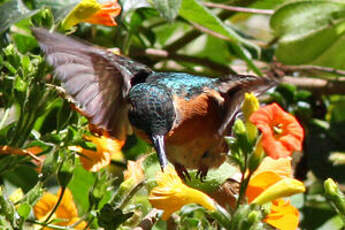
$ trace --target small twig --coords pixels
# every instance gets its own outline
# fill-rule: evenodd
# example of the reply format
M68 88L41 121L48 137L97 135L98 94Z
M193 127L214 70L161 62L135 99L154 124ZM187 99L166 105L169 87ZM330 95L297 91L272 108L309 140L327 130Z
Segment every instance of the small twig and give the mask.
M345 94L345 81L336 81L321 79L312 78L304 77L294 77L286 76L282 78L282 82L294 85L298 87L312 91L318 94Z
M188 43L192 41L203 33L199 32L201 31L195 30L193 28L193 30L186 33L181 37L177 39L177 40L170 44L165 47L164 49L169 52L176 52L180 49L187 45Z
M153 208L143 219L138 226L133 229L134 230L148 230L152 229L152 226L156 223L159 218L162 211L157 209Z
M151 56L152 58L167 59L171 59L176 61L180 61L194 63L198 64L202 66L205 66L222 75L226 75L228 74L235 73L233 70L228 67L218 63L212 61L207 58L203 58L190 56L181 54L171 53L165 50L155 49L150 48L145 50L137 49L133 50L134 54L134 56Z
M320 66L312 65L300 65L296 66L292 65L284 65L280 67L284 70L295 71L317 71L329 73L335 74L343 76L345 76L345 70L341 70L329 67Z
M191 23L196 29L201 31L202 32L206 33L210 35L218 38L223 40L230 41L232 41L227 37L214 31L210 30L207 28L202 26L195 23Z
M68 226L67 227L65 226L61 226L52 224L42 223L38 221L29 219L25 220L30 223L36 224L46 227L53 229L62 230L69 230L72 228Z
M203 33L197 30L193 30L191 31L186 33L181 37L177 39L172 43L164 48L166 50L170 52L176 52L201 35ZM224 10L217 15L218 16L220 20L224 20L230 17L236 13L237 12ZM237 4L243 7L249 5L255 1L248 0L250 1L248 1L244 0L240 0Z
M208 7L216 8L220 8L226 10L236 12L248 13L257 14L271 15L275 12L272 10L258 9L241 7L224 5L225 4L220 4L208 2L203 2L204 5Z

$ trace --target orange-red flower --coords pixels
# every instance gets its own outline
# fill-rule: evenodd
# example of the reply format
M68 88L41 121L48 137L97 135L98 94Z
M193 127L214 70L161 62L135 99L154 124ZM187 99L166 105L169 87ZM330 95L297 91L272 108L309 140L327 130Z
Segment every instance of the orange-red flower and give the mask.
M121 10L121 6L117 2L117 0L110 1L102 4L98 3L97 0L82 0L77 6L73 8L71 12L65 18L62 23L63 28L68 29L77 24L81 22L87 22L87 23L103 25L108 26L117 26L116 22L114 18L120 14Z
M265 218L264 221L281 230L293 230L298 228L299 216L298 210L289 203L281 198L306 191L302 182L292 178L291 158L281 158L276 160L266 156L257 170L253 174L250 180L246 191L246 195L249 203L263 204L270 201L272 202L271 211Z
M74 224L80 220L78 216L78 211L75 204L73 200L72 194L69 189L66 189L64 193L63 197L60 203L53 216L53 218L57 219L61 219L61 221L54 224L62 226L68 226ZM48 192L45 192L39 201L35 205L33 210L35 215L38 220L43 221L45 220L52 210L57 202L61 193L61 188L56 195L52 194ZM74 226L74 229L84 229L87 224L85 221L81 221L77 226ZM52 228L43 228L46 230Z
M68 149L74 151L81 153L80 162L81 160L82 165L86 170L94 172L98 171L103 168L109 165L111 161L111 159L122 160L124 159L121 149L124 144L124 141L119 140L112 138L104 136L99 137L93 136L85 136L84 138L94 143L96 146L97 151L82 148L81 146L69 146Z
M93 24L98 24L108 26L116 26L117 24L114 18L120 14L121 10L121 8L117 1L112 1L102 4L101 10L97 11L98 12L94 14L85 20L85 22Z
M291 155L293 151L302 151L302 143L304 136L304 131L302 127L299 123L294 116L286 112L278 105L278 104L274 103L263 107L258 110L251 115L250 120L262 133L262 145L267 155L275 159L281 157L285 157Z

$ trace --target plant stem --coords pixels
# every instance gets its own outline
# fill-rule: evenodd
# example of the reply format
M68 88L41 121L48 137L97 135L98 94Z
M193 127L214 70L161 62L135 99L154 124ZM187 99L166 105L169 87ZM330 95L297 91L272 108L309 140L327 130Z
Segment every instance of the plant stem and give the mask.
M143 187L144 183L144 181L142 181L140 182L134 186L123 200L118 204L118 208L122 210L128 202L136 193L137 192Z
M62 187L61 190L61 192L57 202L52 210L48 216L45 220L44 222L47 223L53 215L59 206L61 202L65 192L66 188L67 187Z
M216 8L220 8L226 10L236 12L248 13L257 14L272 15L274 12L274 10L258 9L241 7L224 5L225 4L220 4L208 2L204 2L203 4L208 7Z
M27 219L26 221L30 223L41 225L41 226L50 228L54 229L63 230L69 230L72 228L68 226L66 226L68 227L56 225L44 223L39 222L39 221Z

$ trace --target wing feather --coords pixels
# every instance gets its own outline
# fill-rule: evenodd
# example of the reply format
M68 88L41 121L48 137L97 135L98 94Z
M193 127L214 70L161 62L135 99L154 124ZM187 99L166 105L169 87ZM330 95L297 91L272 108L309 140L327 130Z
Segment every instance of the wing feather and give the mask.
M225 101L225 107L226 113L225 118L218 132L221 136L222 135L227 132L228 126L232 123L236 116L239 112L244 99L244 94L247 92L253 92L255 96L258 96L265 92L279 83L277 79L267 77L263 77L250 75L230 75L228 78L222 79L219 85L219 90L223 97Z
M99 129L106 131L117 138L124 139L126 135L126 131L129 126L127 114L128 106L126 98L129 92L131 85L131 79L139 75L142 77L148 76L152 71L146 66L106 50L76 40L57 33L50 33L46 30L41 28L33 28L32 30L46 56L47 62L55 68L55 75L61 82L64 89L78 109L83 115L87 116L91 124Z

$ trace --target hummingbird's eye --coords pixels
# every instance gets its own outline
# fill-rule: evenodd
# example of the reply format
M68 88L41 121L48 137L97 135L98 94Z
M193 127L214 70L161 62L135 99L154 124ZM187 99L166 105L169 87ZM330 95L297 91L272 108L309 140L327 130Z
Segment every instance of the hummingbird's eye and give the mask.
M131 80L131 85L133 86L140 83L144 83L149 74L148 72L144 70L139 70L141 71L137 72Z

